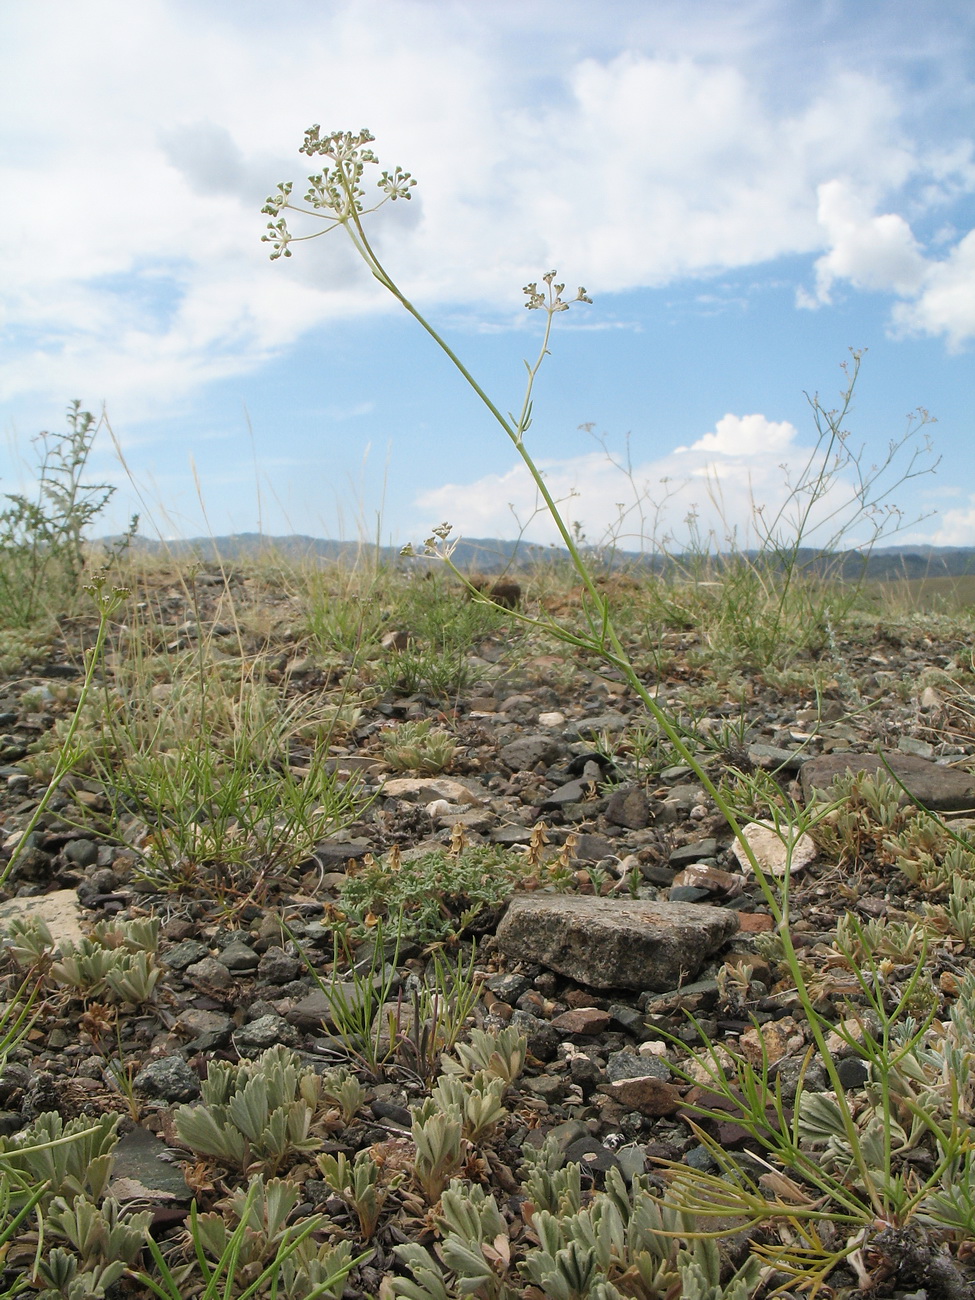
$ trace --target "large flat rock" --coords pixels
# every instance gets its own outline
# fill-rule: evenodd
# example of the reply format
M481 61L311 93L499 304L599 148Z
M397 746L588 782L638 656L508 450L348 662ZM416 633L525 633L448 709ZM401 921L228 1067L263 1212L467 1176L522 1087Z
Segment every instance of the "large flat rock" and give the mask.
M622 900L539 893L513 896L497 932L498 944L509 957L539 963L591 988L618 988L666 992L695 977L705 960L738 930L737 913L701 904Z
M922 758L897 752L877 753L841 753L828 754L808 760L801 769L801 782L804 796L808 801L814 789L827 790L836 775L851 772L881 773L889 776L887 766L911 795L927 809L937 812L957 812L975 808L975 775Z
M46 923L56 944L66 940L75 945L79 945L85 936L80 923L82 911L76 891L72 889L63 889L39 896L14 898L0 905L0 931L14 919L27 919L34 917Z

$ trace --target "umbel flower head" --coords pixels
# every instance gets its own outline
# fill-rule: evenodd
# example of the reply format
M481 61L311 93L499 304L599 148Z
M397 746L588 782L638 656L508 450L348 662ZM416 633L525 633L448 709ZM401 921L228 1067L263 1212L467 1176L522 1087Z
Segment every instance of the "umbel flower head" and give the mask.
M561 296L565 289L565 283L554 283L557 272L553 270L542 277L547 290L539 290L537 282L532 282L523 287L523 291L527 296L526 308L530 310L544 309L551 313L568 310L571 302L593 303L585 288L580 285L575 297L568 302L564 301Z
M409 199L416 180L397 165L392 172L384 170L376 184L383 197L370 207L364 206L366 194L360 183L367 165L378 165L378 157L367 145L375 139L365 127L359 133L335 132L322 136L320 126L316 124L306 130L304 142L298 151L310 157L323 157L328 162L321 172L308 177L309 188L304 197L307 208L302 208L291 202L293 183L280 183L276 194L268 197L262 212L277 220L270 221L262 241L273 243L272 259L291 256L290 244L295 240L316 237L340 224L355 223L365 213L372 212L389 200ZM292 236L281 212L286 209L323 216L328 224L310 236Z

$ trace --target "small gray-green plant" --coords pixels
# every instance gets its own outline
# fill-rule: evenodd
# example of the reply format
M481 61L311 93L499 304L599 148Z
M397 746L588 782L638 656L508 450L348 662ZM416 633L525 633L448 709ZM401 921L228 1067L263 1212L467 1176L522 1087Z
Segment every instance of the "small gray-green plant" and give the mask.
M493 1198L480 1187L466 1185L454 1179L441 1198L441 1221L442 1241L438 1252L444 1264L455 1276L460 1294L480 1296L487 1300L514 1300L516 1292L510 1281L511 1253L508 1227ZM423 1247L411 1243L395 1247L397 1256L411 1271L412 1279L396 1278L392 1284L392 1294L414 1300L441 1300L455 1291L445 1286L443 1274Z
M970 945L975 934L975 877L954 874L951 880L950 893L943 907L935 907L925 904L925 912L932 917L940 915L946 917L952 932L966 947Z
M367 1241L371 1239L377 1229L383 1209L390 1194L398 1188L403 1180L403 1174L397 1174L384 1181L380 1167L368 1152L363 1150L357 1153L354 1160L350 1162L343 1152L338 1155L322 1154L316 1158L319 1169L326 1184L347 1202L355 1212L359 1222L361 1235Z
M115 968L121 957L116 951L106 948L85 936L76 944L65 939L61 945L61 957L51 965L51 973L53 978L79 996L99 997L106 989L108 973Z
M479 1071L467 1078L449 1074L443 1075L431 1091L430 1097L444 1113L455 1114L461 1118L463 1139L477 1146L493 1132L506 1113L502 1101L507 1085L504 1079Z
M523 1178L523 1188L532 1213L542 1209L561 1218L577 1214L582 1206L581 1165L574 1161L567 1161L555 1138L550 1134L538 1149L525 1146L524 1153L526 1171Z
M174 1113L175 1129L181 1141L200 1155L215 1157L230 1168L245 1170L257 1168L267 1174L275 1174L292 1155L315 1150L318 1141L311 1128L321 1107L323 1092L321 1077L310 1067L301 1068L297 1055L281 1045L270 1048L254 1061L229 1062L214 1060L209 1063L207 1075L201 1086L201 1103L181 1106Z
M298 1225L288 1225L288 1217L300 1198L300 1190L294 1183L257 1174L250 1179L246 1190L233 1193L226 1207L226 1216L218 1212L199 1214L195 1200L191 1208L188 1233L192 1256L188 1264L174 1268L151 1236L147 1244L156 1268L155 1277L143 1271L133 1275L160 1300L183 1300L188 1293L202 1300L247 1300L256 1295L286 1296L289 1300L338 1300L350 1271L366 1257L353 1258L348 1242L318 1244L312 1236L323 1224L322 1216L315 1214Z
M343 1125L348 1126L365 1103L367 1096L367 1091L351 1071L345 1068L339 1068L322 1074L322 1097L328 1103L338 1108Z
M43 919L32 914L15 917L3 925L2 947L21 968L29 970L46 969L56 955L57 947L49 927Z
M154 953L158 935L158 921L137 920L132 922L101 923L93 929L93 933L77 942L62 939L55 959L51 960L50 946L54 943L49 930L42 921L19 924L13 932L12 954L19 964L47 968L51 978L80 997L95 998L110 992L120 1001L139 1006L152 1002L162 972L155 962Z
M41 1288L36 1294L39 1300L103 1300L108 1289L116 1284L124 1275L126 1266L121 1260L97 1264L83 1270L76 1255L60 1246L54 1246L46 1257L39 1260L34 1275L34 1280Z
M44 1220L45 1233L67 1241L76 1258L79 1272L95 1272L103 1289L119 1280L126 1268L135 1264L143 1250L152 1218L152 1210L131 1213L123 1211L118 1201L108 1196L98 1204L84 1196L75 1196L70 1199L56 1196L49 1207Z
M904 875L923 890L940 896L951 889L955 880L969 880L975 878L975 850L970 840L964 839L939 819L923 812L919 812L899 833L885 838L884 848Z
M410 771L425 775L435 775L448 769L457 747L455 739L442 729L433 729L432 719L424 719L414 722L404 722L383 734L383 758L387 766L395 771Z
M126 921L115 919L101 921L92 926L91 934L103 947L111 949L122 949L131 953L155 954L157 950L161 923L159 917L135 917Z
M482 1072L504 1081L506 1085L513 1083L520 1075L527 1059L527 1038L515 1026L507 1026L495 1034L489 1034L478 1028L474 1028L466 1041L458 1041L453 1048L459 1060L459 1067L470 1075Z
M456 1108L446 1111L441 1109L432 1098L428 1098L419 1106L413 1108L412 1135L416 1150L415 1159L415 1177L429 1203L435 1205L449 1181L461 1168L464 1152L462 1115Z
M14 1136L0 1138L0 1173L24 1179L26 1191L21 1199L26 1199L39 1184L44 1188L44 1205L56 1196L71 1198L82 1196L99 1203L110 1181L118 1137L119 1115L103 1115L96 1118L81 1117L65 1121L55 1112L43 1112L25 1129Z

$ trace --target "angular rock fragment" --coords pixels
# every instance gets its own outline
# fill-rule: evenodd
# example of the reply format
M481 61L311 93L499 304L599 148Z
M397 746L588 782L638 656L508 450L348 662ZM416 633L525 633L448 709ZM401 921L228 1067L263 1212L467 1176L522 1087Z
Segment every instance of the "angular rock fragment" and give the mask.
M533 894L513 897L497 932L499 946L509 956L544 965L588 987L666 991L693 977L707 958L735 933L738 927L737 913L705 905L607 899L582 896Z
M552 1027L568 1035L592 1035L600 1033L608 1028L611 1018L609 1012L593 1007L572 1008L551 1020Z
M444 799L453 804L468 805L478 805L481 801L480 796L462 782L448 778L412 777L387 779L382 788L382 794L387 797L426 804L435 800Z
M638 1078L631 1078L601 1085L598 1090L621 1104L646 1116L657 1117L675 1114L684 1104L677 1086L648 1075Z
M652 816L649 800L643 786L631 785L617 790L610 796L605 813L608 822L630 829L638 830L646 828L650 823Z
M789 826L783 825L778 831L772 823L754 822L742 827L742 833L764 874L779 878L788 872L793 875L802 870L814 860L818 852L816 844L808 834L800 833L792 839ZM749 876L752 871L752 866L744 845L737 841L733 845L733 852L743 871Z
M537 734L520 737L501 748L498 757L502 765L511 771L524 771L534 769L539 763L552 764L567 751L565 745L547 734Z

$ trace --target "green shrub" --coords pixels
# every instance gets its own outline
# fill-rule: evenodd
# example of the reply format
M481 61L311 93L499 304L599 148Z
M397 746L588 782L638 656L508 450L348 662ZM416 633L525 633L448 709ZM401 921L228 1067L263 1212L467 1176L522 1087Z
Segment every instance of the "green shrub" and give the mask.
M36 440L39 451L36 496L32 499L23 494L4 494L8 505L0 511L0 619L5 627L29 628L42 613L60 614L71 610L80 591L80 579L85 566L84 534L110 500L116 489L108 485L82 482L100 423L75 400L67 407L67 433L41 433ZM134 533L138 520L134 517L124 543Z

